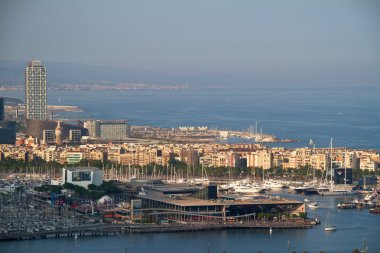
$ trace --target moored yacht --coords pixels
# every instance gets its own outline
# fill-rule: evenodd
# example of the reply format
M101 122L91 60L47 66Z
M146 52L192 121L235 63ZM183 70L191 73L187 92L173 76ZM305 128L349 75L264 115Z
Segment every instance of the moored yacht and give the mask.
M253 185L249 186L238 186L234 188L234 191L237 193L261 193L265 191L265 188L259 186Z
M281 189L285 186L283 184L276 182L272 180L267 180L266 182L265 180L263 186L268 189Z
M322 195L323 196L338 196L351 195L355 195L356 193L355 191L343 189L337 189L333 187L334 188L324 188L318 189L318 194Z
M317 202L314 202L307 204L308 207L314 209L318 209L319 208L319 204Z

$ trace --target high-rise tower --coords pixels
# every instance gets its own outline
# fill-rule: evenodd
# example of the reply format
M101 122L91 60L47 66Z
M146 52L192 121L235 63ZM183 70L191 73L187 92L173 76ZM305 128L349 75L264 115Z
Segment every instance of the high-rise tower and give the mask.
M4 106L5 102L4 104L4 98L0 97L0 121L4 120L4 116L5 112Z
M47 108L46 85L46 68L39 60L34 60L29 62L26 68L25 73L25 115L26 119L39 119L43 120L47 119Z

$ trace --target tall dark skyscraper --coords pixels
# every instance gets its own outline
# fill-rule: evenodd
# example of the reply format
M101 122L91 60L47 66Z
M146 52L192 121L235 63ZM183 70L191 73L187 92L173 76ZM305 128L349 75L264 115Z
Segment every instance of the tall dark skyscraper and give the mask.
M5 99L1 97L0 98L0 121L4 120L5 109L4 107L5 103Z
M14 144L16 140L16 122L14 121L5 121L4 119L5 109L4 107L5 103L5 99L1 97L0 98L0 144Z
M14 144L16 140L16 122L14 121L0 121L0 144Z
M46 85L46 68L39 60L34 60L29 62L25 70L25 115L26 119L38 119L43 120L47 119L47 108Z

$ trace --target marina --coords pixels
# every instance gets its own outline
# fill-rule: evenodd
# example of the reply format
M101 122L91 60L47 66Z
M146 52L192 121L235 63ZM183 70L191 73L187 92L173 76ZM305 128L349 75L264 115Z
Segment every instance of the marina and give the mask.
M152 189L166 192L171 190L171 195L138 195L144 208L137 212L131 211L131 215L137 215L141 212L153 211L155 216L163 216L159 219L170 219L170 224L167 222L159 224L141 222L136 224L120 223L111 223L94 215L94 210L92 215L69 206L49 205L48 196L44 196L34 193L20 194L9 194L1 196L0 221L0 240L4 241L15 240L72 237L76 239L87 236L100 236L143 233L164 233L195 232L238 229L301 229L310 228L317 223L312 219L287 218L283 217L270 220L256 218L256 213L237 216L225 216L227 203L229 209L231 205L241 208L243 204L252 208L257 204L262 210L273 208L277 205L285 203L289 206L302 204L301 202L275 198L260 199L235 203L231 199L226 202L210 202L205 200L186 198L172 198L173 191L185 192L188 188L162 186L158 189Z
M114 241L116 245L122 245L124 241L137 240L144 234L152 238L162 238L172 245L171 238L165 234L174 235L185 243L195 236L210 238L222 236L229 237L228 241L241 240L241 236L250 236L257 246L265 249L265 243L271 243L266 236L271 240L289 240L295 249L301 247L311 252L323 250L327 252L338 252L322 246L331 237L350 237L358 233L365 238L368 249L377 249L375 234L369 232L377 228L365 229L366 222L375 223L380 216L376 215L378 211L379 196L376 189L355 191L356 196L342 195L338 196L310 195L297 193L296 188L309 187L310 182L305 182L268 177L262 178L249 177L244 179L234 178L209 178L204 168L200 176L187 176L170 168L162 181L158 177L163 175L154 171L150 174L142 169L134 168L124 175L116 170L108 171L106 184L116 184L121 191L110 196L104 196L95 202L71 196L75 193L65 188L62 194L53 195L35 190L45 188L40 185L50 183L48 174L13 174L1 180L2 188L6 189L1 194L0 205L1 224L0 235L1 245L15 245L11 242L17 242L16 248L25 253L20 247L28 242L32 244L37 241L65 243L69 240L76 243L70 246L73 252L82 251L81 242L86 241L96 244L101 241ZM82 167L71 167L61 172L76 175L71 178L88 177L87 172L99 173L99 169ZM240 247L236 245L231 248L212 245L221 252L227 249L231 252L248 252L249 244ZM358 248L361 244L362 237L350 239L358 245L348 244L346 249ZM142 246L131 245L129 252L134 250L140 252ZM156 249L150 244L143 247L148 253ZM241 192L243 188L250 189L258 188L260 192L249 191ZM167 249L157 252L177 252L178 248L173 247L173 251ZM321 244L313 244L316 237ZM276 249L280 252L286 245ZM304 241L297 241L297 238L304 238ZM198 251L203 249L199 245Z
M324 221L329 211L329 218L339 229L332 234L324 231L325 222L323 222L323 226L314 226L310 229L276 229L273 223L263 228L235 229L222 229L218 228L199 231L195 226L184 233L165 233L156 231L160 228L168 227L168 225L150 227L149 238L142 234L140 226L130 227L130 234L120 229L121 225L109 225L111 229L107 236L101 232L92 234L90 230L82 236L77 229L79 238L75 240L74 235L61 234L59 239L52 234L48 240L44 240L45 250L61 247L72 252L81 252L85 251L102 252L104 243L114 245L111 252L124 252L127 247L129 252L150 252L154 250L158 252L176 252L188 244L189 250L183 249L184 252L194 252L193 250L201 251L207 249L207 242L210 243L212 252L248 252L253 251L271 252L287 250L287 243L289 239L291 248L296 251L306 250L310 252L318 252L322 250L326 252L350 252L355 248L361 248L364 236L366 240L366 244L370 252L380 251L380 246L377 242L377 235L380 231L377 226L370 226L370 224L379 222L380 216L372 214L367 210L360 209L340 210L335 206L345 198L336 196L326 197L316 195L310 197L311 201L319 203L321 207L317 210L308 210L310 218L317 217ZM31 248L38 249L43 252L36 240L25 240L23 241L15 241L1 242L3 252L27 252ZM159 247L163 243L170 243L170 249ZM265 251L267 243L274 244L270 251ZM276 193L282 196L289 196L286 190ZM228 239L228 243L217 243L221 238ZM302 197L298 195L289 195L301 201ZM325 245L332 240L336 241L334 245ZM242 226L236 223L236 227ZM349 218L350 223L346 223ZM269 232L272 227L272 233ZM57 252L63 252L58 249ZM74 240L78 243L73 243Z

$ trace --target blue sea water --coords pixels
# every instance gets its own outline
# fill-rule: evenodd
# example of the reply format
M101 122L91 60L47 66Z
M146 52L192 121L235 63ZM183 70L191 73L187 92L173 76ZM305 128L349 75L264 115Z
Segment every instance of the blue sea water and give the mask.
M380 87L314 88L214 88L194 89L174 91L158 90L88 91L48 91L48 103L58 105L77 105L86 110L82 113L59 113L57 117L68 118L93 119L122 119L129 120L132 125L150 125L162 127L176 127L184 125L205 126L222 129L246 130L258 120L259 129L262 128L264 133L274 134L280 138L290 138L300 140L298 144L281 144L281 146L308 146L309 139L313 139L317 147L327 147L331 137L334 141L334 146L343 146L355 148L369 148L380 149ZM8 92L3 94L23 99L23 92ZM243 140L230 140L239 142Z

